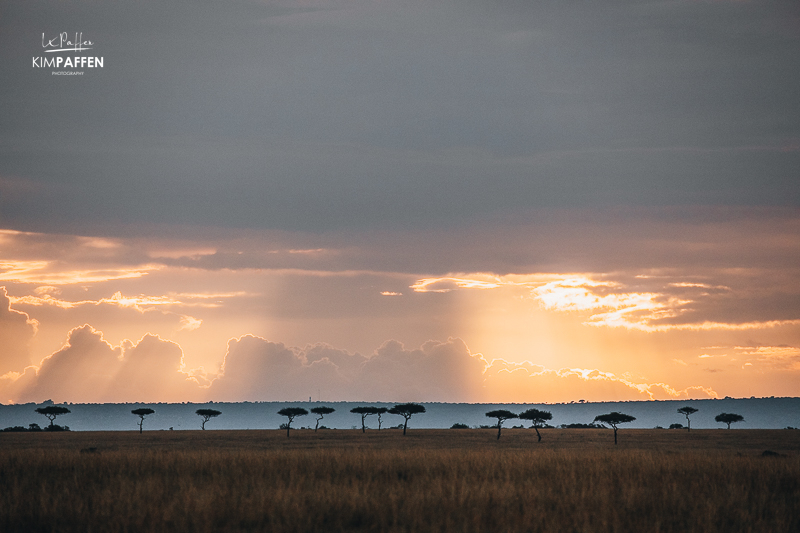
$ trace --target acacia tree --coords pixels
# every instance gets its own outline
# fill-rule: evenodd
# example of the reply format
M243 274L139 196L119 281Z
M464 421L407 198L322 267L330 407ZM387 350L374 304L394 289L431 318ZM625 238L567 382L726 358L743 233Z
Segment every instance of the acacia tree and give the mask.
M690 416L698 411L698 409L688 406L686 406L678 409L677 408L677 412L684 415L687 421L687 431L690 431Z
M599 421L611 425L614 431L614 436L615 446L617 443L617 425L623 423L628 423L637 419L630 415L624 414L617 412L612 412L607 414L599 415L595 417L594 422Z
M507 410L494 410L489 412L484 415L491 418L497 418L497 430L498 428L497 438L499 441L501 434L502 422L508 419L518 418L517 414Z
M311 412L319 416L316 420L316 424L314 430L316 432L319 426L319 422L323 419L325 415L333 413L335 409L330 407L325 406L315 407L311 409Z
M404 436L406 433L408 421L414 414L426 413L426 408L422 405L414 403L406 403L404 404L397 404L388 410L388 413L399 415L404 417L403 434Z
M287 432L287 437L289 437L290 430L291 424L295 417L300 416L304 416L308 414L308 412L306 409L297 407L289 407L279 410L278 414L282 416L286 416L288 419L286 426Z
M727 429L731 429L730 428L731 423L734 423L744 421L744 417L740 415L732 413L721 413L715 417L715 421L727 424Z
M549 412L536 409L529 409L519 414L520 419L531 421L533 427L536 431L539 443L542 439L542 438L539 432L539 428L544 426L547 421L552 420L552 414Z
M377 407L375 412L377 416L378 422L378 430L381 430L382 422L382 414L388 413L389 409L385 407Z
M139 427L141 435L143 429L142 429L144 418L148 415L153 414L155 411L149 408L138 408L131 411L131 413L140 417Z
M371 406L359 406L354 408L349 412L361 415L362 429L362 433L365 433L366 428L365 421L367 416L378 414L378 408Z
M205 423L209 421L210 419L218 416L222 414L221 411L216 410L212 409L208 409L204 408L205 409L198 409L196 412L197 415L201 416L202 420L201 429L204 430Z
M68 408L60 406L51 405L44 407L36 408L34 411L45 416L51 421L49 427L54 427L54 421L57 416L70 413L71 412Z

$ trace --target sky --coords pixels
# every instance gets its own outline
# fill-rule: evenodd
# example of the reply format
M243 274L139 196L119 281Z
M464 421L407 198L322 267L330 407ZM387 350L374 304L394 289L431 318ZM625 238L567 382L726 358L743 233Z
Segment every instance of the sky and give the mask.
M748 1L297 0L161 1L120 2L0 0L0 385L0 402L344 401L495 402L537 403L800 395L800 4L792 0ZM102 57L95 67L43 67L40 58Z

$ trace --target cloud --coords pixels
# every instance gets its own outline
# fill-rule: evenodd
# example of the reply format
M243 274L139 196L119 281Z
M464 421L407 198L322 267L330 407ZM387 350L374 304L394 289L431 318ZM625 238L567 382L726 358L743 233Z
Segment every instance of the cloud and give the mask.
M61 349L44 359L38 368L30 367L22 374L10 377L0 384L3 389L0 393L7 397L12 396L14 401L41 401L45 399L83 403L157 401L188 401L201 399L202 391L199 382L184 371L183 354L178 345L148 334L136 343L126 341L116 347L104 340L102 333L87 325L69 331L66 343Z
M37 330L37 321L33 319L26 313L12 309L10 299L4 287L0 287L0 376L8 372L19 372L31 364L29 344Z
M677 390L669 385L661 382L649 383L635 380L596 369L586 369L566 368L554 370L530 363L512 364L502 360L493 360L486 370L485 386L493 401L500 402L565 402L583 399L590 401L607 401L610 397L620 401L718 397L717 393L711 388L703 386L691 386L681 390Z
M558 273L517 274L500 276L486 273L460 274L448 277L419 279L410 287L416 292L446 293L458 290L512 288L525 290L544 310L585 315L584 325L598 327L622 328L648 332L668 331L739 330L761 329L800 324L800 319L794 318L747 320L746 307L753 300L752 290L745 287L734 289L727 286L688 281L670 281L676 277L683 277L679 272L657 276L627 274L617 272L596 274ZM732 307L743 312L736 316L731 316L729 322L710 320L712 316L721 316Z
M256 401L299 400L325 390L325 397L338 398L349 393L355 376L363 358L357 354L351 354L325 346L314 346L304 350L288 347L281 343L276 343L251 335L247 335L240 338L230 340L221 369L221 374L209 387L209 396L216 401Z

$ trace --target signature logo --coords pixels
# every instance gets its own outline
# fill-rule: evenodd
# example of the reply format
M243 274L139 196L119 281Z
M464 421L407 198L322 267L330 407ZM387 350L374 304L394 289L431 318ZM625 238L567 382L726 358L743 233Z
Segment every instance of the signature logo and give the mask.
M45 33L42 33L42 47L45 48L44 52L49 53L67 51L71 52L88 50L92 49L94 43L88 39L84 41L83 32L76 32L72 40L67 32L61 32L58 36L51 39L47 38Z

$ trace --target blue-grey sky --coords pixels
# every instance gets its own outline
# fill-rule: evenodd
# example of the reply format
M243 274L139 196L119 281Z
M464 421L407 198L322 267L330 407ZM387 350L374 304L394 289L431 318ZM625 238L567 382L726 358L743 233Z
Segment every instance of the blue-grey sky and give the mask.
M799 205L800 101L796 96L800 71L800 8L796 2L605 1L601 2L515 1L354 1L335 2L269 1L100 3L74 1L1 3L0 31L2 62L0 153L1 223L17 229L96 231L140 222L317 231L344 228L435 226L544 207L704 205ZM69 78L31 67L31 57L41 55L41 34L56 36L63 31L92 39L105 67Z

